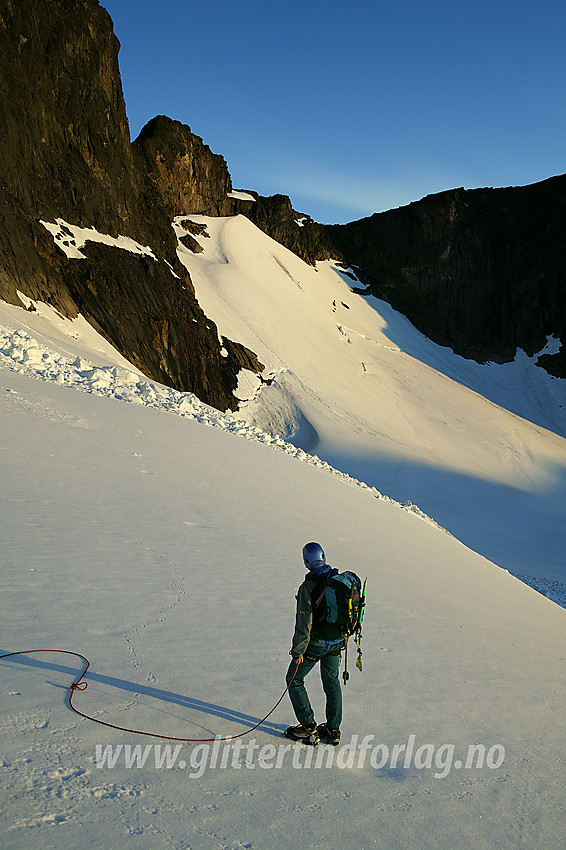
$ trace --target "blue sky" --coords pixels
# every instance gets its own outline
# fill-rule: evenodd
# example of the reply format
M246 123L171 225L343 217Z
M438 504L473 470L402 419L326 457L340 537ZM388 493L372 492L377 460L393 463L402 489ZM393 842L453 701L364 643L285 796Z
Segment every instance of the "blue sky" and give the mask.
M227 161L235 188L252 188L263 194L289 193L295 208L322 222L343 222L411 202L429 193L456 187L522 185L566 172L566 49L566 3L562 0L459 0L349 0L312 0L277 2L266 0L215 0L100 0L111 15L121 44L120 65L132 139L152 116L162 113L185 123Z

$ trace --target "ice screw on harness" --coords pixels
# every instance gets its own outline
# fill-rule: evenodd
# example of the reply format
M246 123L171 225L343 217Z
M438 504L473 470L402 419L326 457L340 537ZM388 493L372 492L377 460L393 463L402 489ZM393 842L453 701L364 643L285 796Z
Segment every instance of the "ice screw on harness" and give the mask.
M365 606L365 597L367 577L364 582L360 596L360 602L356 622L352 632L355 636L355 640L357 647L357 652L356 667L362 672L362 652L361 648L362 630L362 623ZM349 679L349 674L347 667L348 633L345 636L345 668L342 676L345 685ZM352 600L350 599L348 604L350 616L352 612Z
M356 633L355 641L357 646L357 654L356 667L362 672L362 653L361 647L362 631L362 623L365 606L365 594L367 581L366 577L362 589L358 622L358 627Z

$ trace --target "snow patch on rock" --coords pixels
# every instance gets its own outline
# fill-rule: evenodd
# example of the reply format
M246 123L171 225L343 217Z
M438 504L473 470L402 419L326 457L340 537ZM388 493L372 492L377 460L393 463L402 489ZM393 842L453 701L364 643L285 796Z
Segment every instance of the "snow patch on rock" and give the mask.
M228 197L236 199L245 201L256 202L256 198L250 194L246 192L234 190L234 191L228 193Z
M113 237L107 234L99 233L95 228L84 228L71 224L58 217L54 223L39 220L41 224L51 233L56 244L68 258L79 259L86 259L86 255L80 250L89 242L94 242L129 251L133 253L150 257L157 260L150 247L141 245L131 238L123 236Z

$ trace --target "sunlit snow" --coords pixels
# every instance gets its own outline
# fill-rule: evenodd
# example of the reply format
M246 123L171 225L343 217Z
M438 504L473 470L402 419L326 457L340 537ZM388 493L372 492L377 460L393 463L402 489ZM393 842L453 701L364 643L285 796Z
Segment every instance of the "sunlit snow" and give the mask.
M239 416L266 431L273 431L401 502L411 501L470 546L511 571L558 580L566 576L566 383L547 374L534 359L519 351L514 363L481 365L458 356L427 339L385 302L353 292L360 287L349 272L329 260L311 267L260 231L246 217L210 218L191 217L207 230L209 238L199 238L204 252L196 255L179 243L178 256L190 272L200 304L217 325L220 334L245 343L265 365L264 384L240 407Z
M248 345L267 366L261 380L245 369L239 375L240 412L225 414L144 376L79 317L72 321L20 293L23 308L0 303L0 456L2 464L0 654L33 648L77 650L91 659L86 688L73 698L79 708L107 724L195 739L236 735L258 723L283 693L298 585L304 574L300 553L306 540L320 540L332 565L369 577L361 673L350 664L340 749L293 747L280 734L294 720L287 696L267 722L237 744L184 744L166 751L164 741L98 725L69 712L66 699L79 671L78 660L53 653L1 659L0 717L5 733L0 774L2 847L43 847L228 848L418 848L425 850L560 847L563 841L566 613L564 574L564 382L551 378L522 353L507 366L479 366L429 342L386 304L353 293L351 273L330 262L310 268L244 220L208 220L203 255L178 247L206 312L225 336ZM315 672L308 685L318 721L324 720L324 701ZM500 566L514 566L521 582ZM469 750L487 758L468 762Z
M146 246L142 246L131 238L123 236L113 237L107 234L99 233L95 228L84 228L71 224L58 217L53 224L42 220L40 222L52 235L57 246L64 252L67 257L77 259L86 259L86 255L79 250L84 247L87 242L99 243L129 251L156 259L150 248Z
M2 460L0 654L23 649L66 649L83 653L91 662L87 689L74 695L77 707L104 722L164 735L199 738L239 734L259 722L282 694L294 619L295 592L304 575L300 552L307 539L321 540L332 565L369 577L362 674L351 665L340 748L320 747L315 759L280 736L293 717L287 697L265 725L235 744L222 744L215 762L206 745L186 744L164 751L166 742L102 726L71 714L65 700L80 668L76 658L50 653L1 659L0 717L4 733L0 780L3 808L0 831L4 848L75 847L195 848L246 847L313 850L322 846L441 848L559 847L562 840L566 617L563 609L469 549L408 506L400 506L279 438L141 376L81 320L68 322L41 304L33 312L0 304L0 456ZM324 701L315 672L308 686L319 722L324 719ZM497 760L467 763L469 748L497 754Z

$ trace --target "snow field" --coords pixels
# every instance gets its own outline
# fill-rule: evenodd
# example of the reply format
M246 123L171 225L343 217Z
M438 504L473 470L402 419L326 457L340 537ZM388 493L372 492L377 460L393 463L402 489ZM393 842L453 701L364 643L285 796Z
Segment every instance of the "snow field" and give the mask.
M332 468L328 463L271 433L266 432L230 414L225 414L203 403L193 393L183 393L144 378L136 369L117 365L109 366L95 366L84 357L67 357L42 345L23 328L0 326L0 364L20 373L62 385L175 414L193 419L201 423L226 430L248 439L268 444L307 463L317 466L356 486L370 490L377 498L388 499L372 487ZM431 522L416 506L409 504L405 508Z
M127 365L94 366L86 357L93 354L86 348L80 349L85 356L65 356L61 351L55 351L44 343L40 344L25 328L0 326L0 364L20 373L61 385L170 413L236 434L247 439L258 441L291 455L302 461L318 467L353 485L369 490L376 498L393 501L376 489L332 467L320 458L277 436L277 432L266 432L240 419L238 415L224 414L204 404L193 393L182 393L147 379L112 349L113 358ZM558 604L566 607L566 583L550 579L516 573L521 579ZM50 323L55 319L76 346L80 333L70 330L74 327L82 328L84 321L81 317L71 322L52 315L51 308L38 304L37 308ZM437 525L418 506L408 500L400 506L430 523ZM4 320L17 324L12 317L18 313L12 308L9 316L6 304ZM88 327L82 331L90 347L94 331ZM48 326L43 321L44 332Z
M413 503L467 545L514 573L563 583L565 578L563 552L566 545L566 381L550 378L535 362L519 351L515 362L501 366L472 363L427 340L402 316L385 303L352 291L356 286L349 273L330 261L311 267L260 231L244 216L221 218L189 217L208 232L208 238L196 237L204 251L196 255L179 242L178 255L191 274L199 302L224 336L239 340L256 352L265 365L264 382L247 387L248 397L240 406L239 415L249 423L280 436L401 503ZM179 236L183 222L175 222Z
M187 737L236 734L268 712L282 691L294 618L294 594L303 574L299 551L306 539L321 539L333 564L368 576L368 606L364 627L364 672L354 669L345 692L344 743L369 735L391 751L415 736L416 745L453 746L459 759L471 744L503 745L506 756L499 769L454 769L442 779L416 765L310 768L285 758L280 769L247 768L245 749L224 769L207 769L196 779L180 767L157 769L152 754L143 767L96 767L96 746L147 746L151 739L99 727L68 712L64 699L78 666L60 656L2 660L3 790L2 842L5 847L137 846L142 848L311 847L356 841L359 847L506 847L559 846L563 729L565 617L559 608L438 529L392 503L253 440L143 405L121 404L103 394L80 392L3 368L0 408L3 481L1 518L3 546L2 652L39 647L74 648L92 660L88 689L74 697L78 707L112 723ZM286 698L265 727L252 733L259 746L279 746L281 730L294 718ZM319 719L325 712L315 671L308 686ZM186 745L178 757L189 764L195 748Z
M332 565L368 576L368 607L364 623L363 674L351 663L341 740L359 756L364 738L398 759L350 764L345 749L328 768L290 750L271 770L249 765L247 750L232 751L225 767L198 768L199 745L185 745L172 766L120 756L144 751L153 739L100 726L71 714L65 701L79 664L58 654L1 660L0 715L5 741L0 770L2 847L122 847L208 850L354 846L364 848L562 848L566 677L564 611L445 532L411 503L432 494L435 519L473 513L473 548L483 550L489 532L503 539L502 557L532 567L533 556L558 564L562 554L560 383L548 382L523 359L519 365L530 381L522 405L531 423L495 404L503 391L514 398L512 379L486 381L487 372L431 348L408 324L354 296L339 268L312 270L240 219L213 224L190 276L221 332L250 346L266 364L273 384L261 388L242 375L242 417L221 414L193 397L148 381L79 318L70 323L42 304L32 312L0 304L0 500L2 653L34 648L74 649L91 659L87 690L74 696L78 708L117 725L188 738L238 734L266 714L283 690L294 617L294 594L304 574L299 551L308 539L321 540ZM251 734L258 748L286 746L280 732L294 720L287 697L266 724ZM416 749L455 754L451 769L438 779L439 765L406 757L412 740ZM470 746L505 754L498 766L464 767ZM406 485L407 506L380 495L373 481ZM319 722L324 719L324 702L315 670L306 681ZM97 754L111 746L119 755L114 766L97 766ZM559 579L533 576L544 593L562 591ZM482 380L494 392L489 401L479 396ZM396 476L382 459L385 445ZM254 262L245 268L238 246Z

